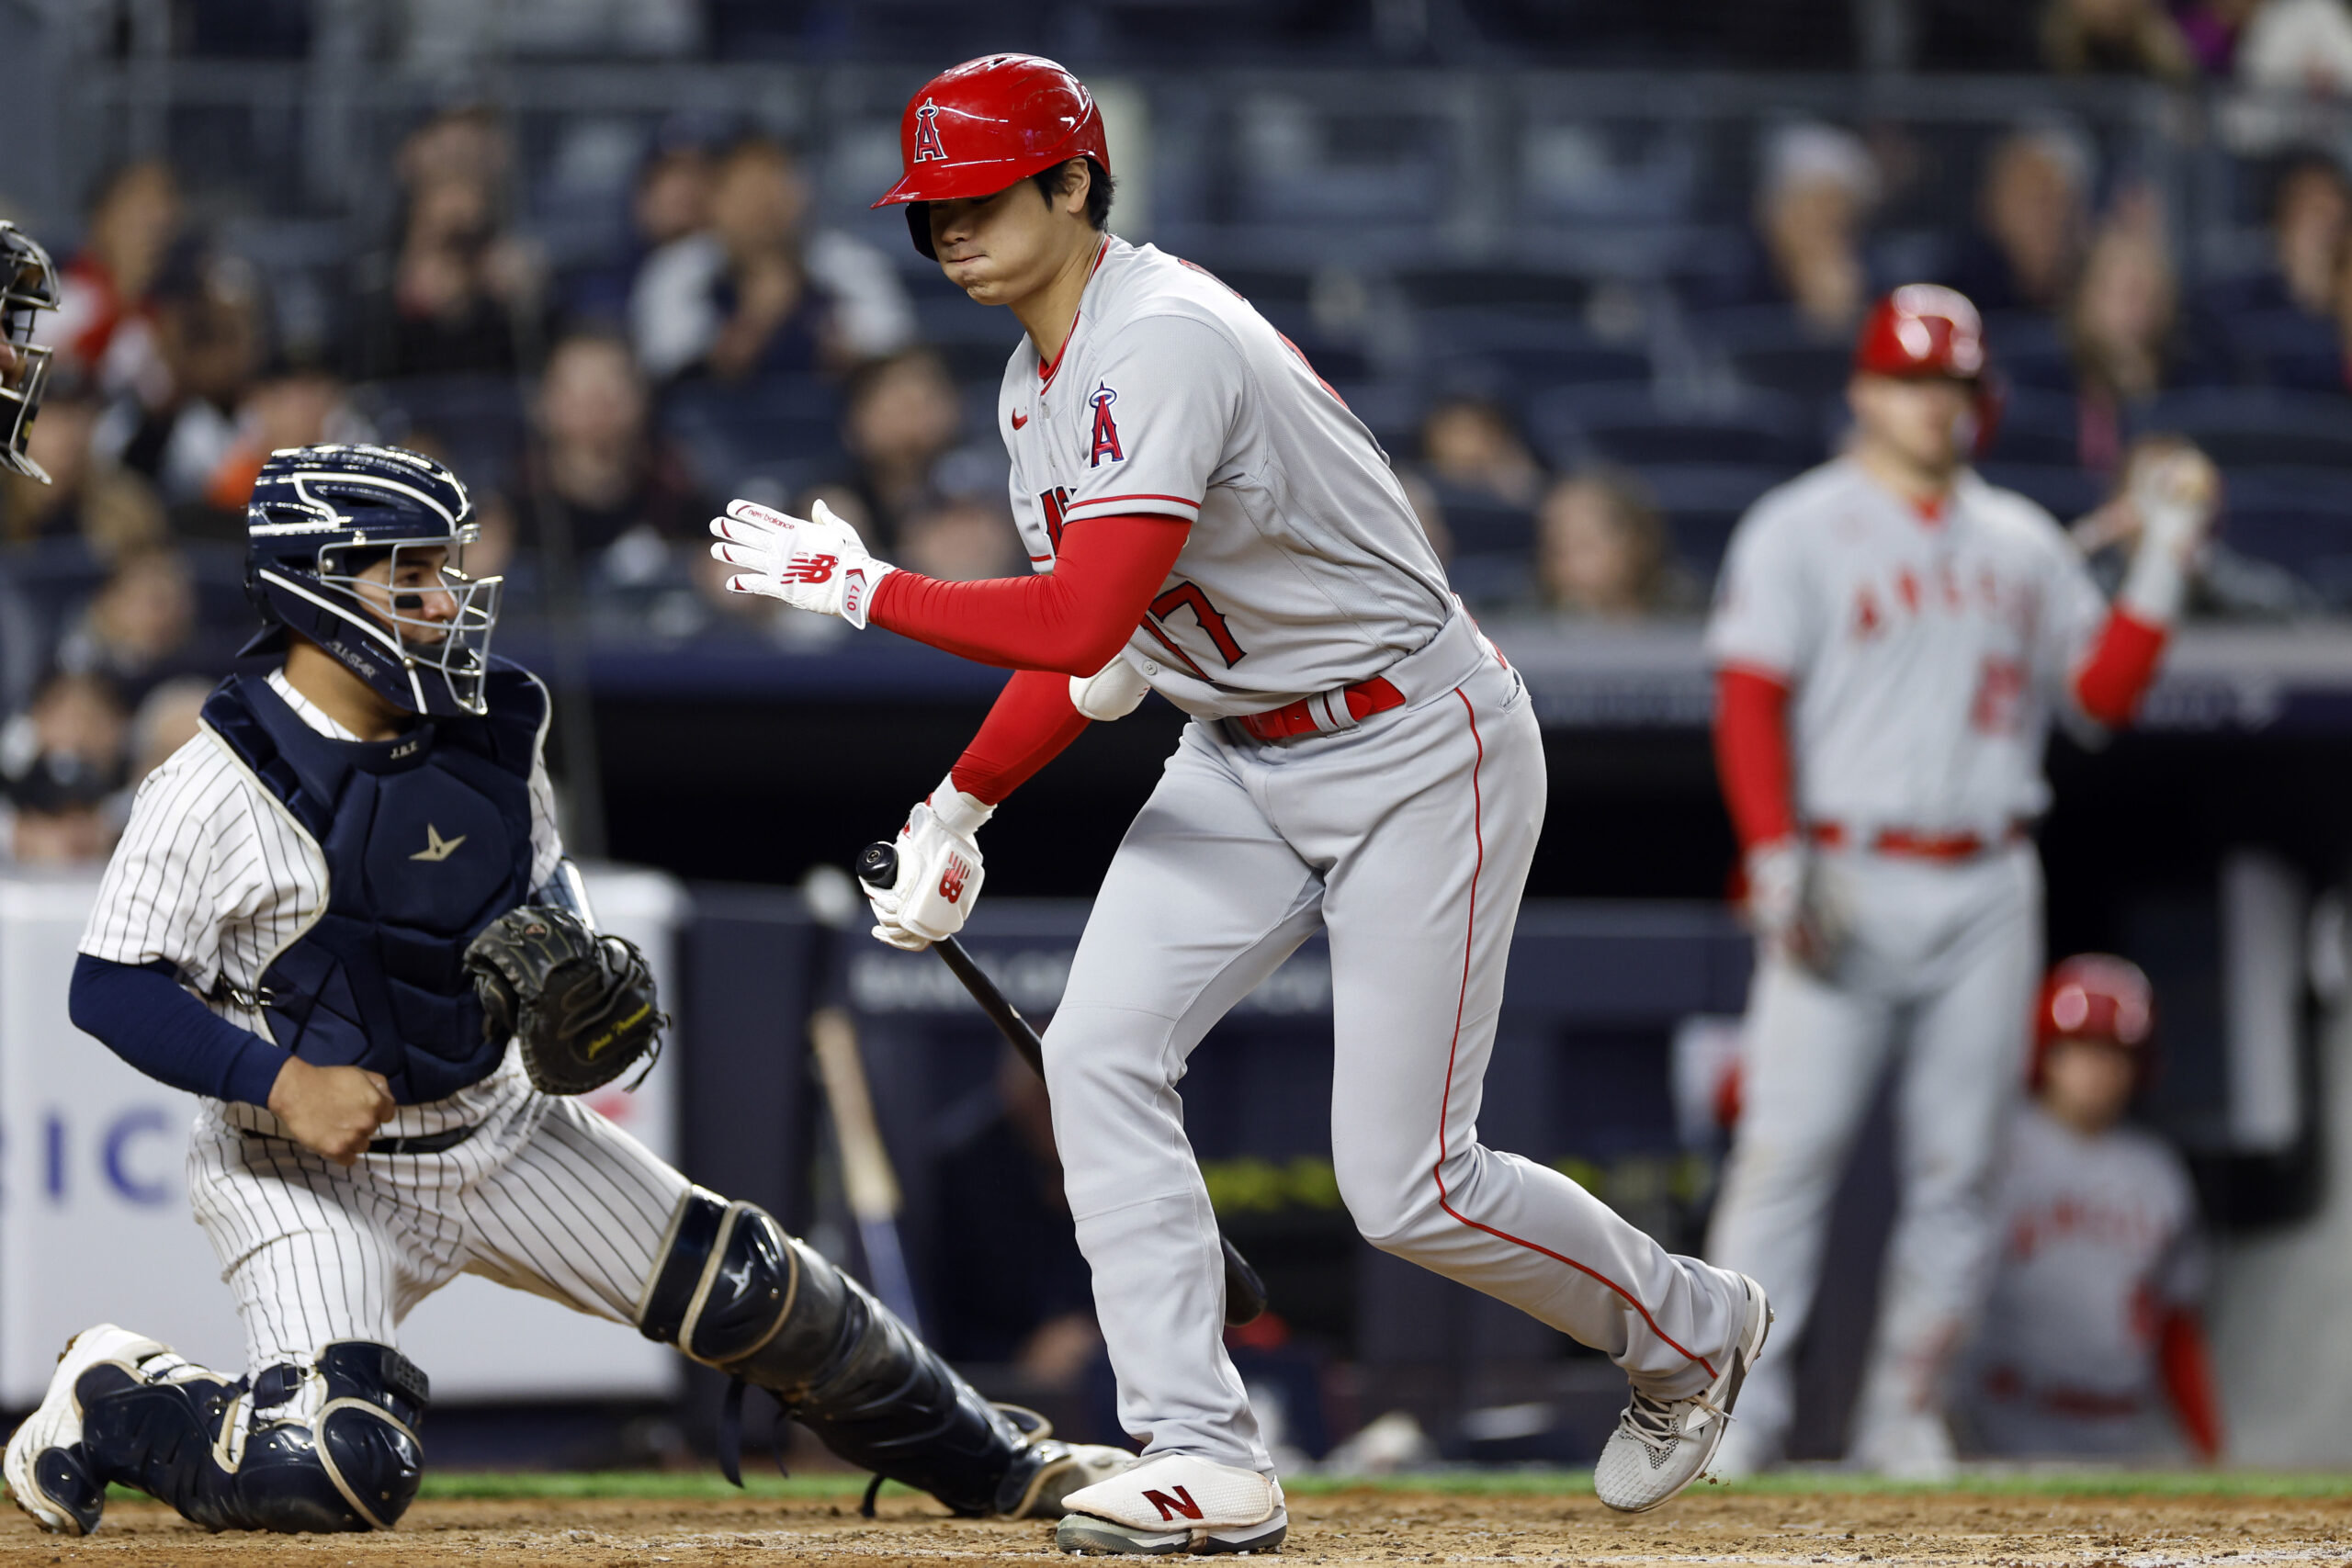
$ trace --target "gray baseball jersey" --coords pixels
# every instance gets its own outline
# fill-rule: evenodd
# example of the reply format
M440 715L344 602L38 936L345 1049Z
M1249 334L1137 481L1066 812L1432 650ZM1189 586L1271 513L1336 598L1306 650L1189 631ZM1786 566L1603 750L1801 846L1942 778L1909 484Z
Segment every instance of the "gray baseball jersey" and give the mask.
M336 1338L397 1343L396 1325L421 1299L469 1269L627 1324L687 1181L630 1136L584 1105L536 1093L511 1049L498 1071L440 1101L400 1107L379 1136L427 1136L473 1127L473 1135L441 1157L368 1157L346 1170L294 1144L265 1107L201 1100L188 1164L192 1203L235 1292L253 1370L304 1357ZM80 945L82 952L125 964L170 961L224 1019L269 1039L263 1017L215 990L216 980L250 994L277 954L313 922L328 902L328 867L315 842L208 728L143 781ZM551 874L562 853L544 762L535 761L530 784L534 885ZM340 739L356 739L274 671L271 686L313 729Z
M2039 817L2049 804L2041 761L2051 716L2071 701L2065 684L2107 616L2108 604L2057 523L2032 502L1963 472L1939 516L1927 516L1871 478L1854 461L1838 459L1815 469L1759 499L1734 533L1707 637L1716 664L1754 669L1792 684L1791 735L1799 816L1855 829L1997 834L2013 821Z
M1125 656L1194 721L1107 873L1045 1043L1068 1194L1118 1385L1122 1425L1149 1447L1264 1470L1272 1464L1222 1341L1222 1271L1207 1195L1183 1133L1176 1084L1206 1030L1319 926L1330 934L1336 1046L1331 1141L1341 1195L1374 1244L1500 1298L1611 1356L1651 1393L1679 1398L1705 1386L1739 1330L1746 1289L1736 1278L1667 1251L1562 1175L1482 1145L1476 1122L1516 910L1544 808L1543 747L1524 686L1459 610L1424 535L1371 434L1255 310L1209 276L1156 251L1108 240L1057 364L1023 345L1010 364L1001 405L1020 524L1036 569L1050 570L1063 525L1098 515L1153 513L1192 521L1188 542ZM1355 722L1344 705L1318 705L1343 727L1278 742L1255 741L1223 721L1378 676L1405 700Z
M1376 441L1296 349L1243 299L1202 268L1113 237L1104 240L1070 335L1049 365L1024 336L1006 368L998 416L1010 455L1012 507L1034 570L1051 571L1065 525L1094 516L1157 513L1193 524L1189 539L1125 654L1163 695L1194 716L1213 718L1261 710L1366 679L1430 640L1455 609L1441 565Z
M2165 1311L2196 1307L2203 1291L2205 1264L2192 1188L2179 1155L2151 1134L2128 1125L2086 1137L2030 1102L2013 1120L1996 1201L1999 1251L1975 1357L1982 1373L2023 1402L2086 1393L2126 1402L2159 1403L2156 1337Z

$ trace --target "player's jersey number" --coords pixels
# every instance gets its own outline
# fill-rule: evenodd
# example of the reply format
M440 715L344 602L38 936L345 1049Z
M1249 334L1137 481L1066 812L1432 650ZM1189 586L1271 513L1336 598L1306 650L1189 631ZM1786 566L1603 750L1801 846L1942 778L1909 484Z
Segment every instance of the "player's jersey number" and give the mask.
M1204 680L1211 679L1204 669L1175 642L1171 619L1179 611L1189 611L1200 632L1205 635L1225 668L1231 669L1248 655L1232 633L1227 619L1198 584L1181 581L1152 601L1141 626L1188 671Z

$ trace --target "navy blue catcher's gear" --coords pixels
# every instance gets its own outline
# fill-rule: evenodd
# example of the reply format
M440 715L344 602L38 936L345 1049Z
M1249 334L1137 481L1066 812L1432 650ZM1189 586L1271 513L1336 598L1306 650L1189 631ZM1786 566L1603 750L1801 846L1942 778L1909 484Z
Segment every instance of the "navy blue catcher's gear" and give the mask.
M529 780L548 698L535 677L501 660L485 680L488 716L428 719L391 742L335 740L311 728L264 679L237 675L223 682L204 705L203 718L317 845L328 872L328 908L264 973L257 1003L279 1045L316 1066L354 1065L384 1074L394 1100L405 1104L436 1101L489 1075L501 1062L507 1041L484 1039L483 1013L462 954L476 934L528 897L532 855Z
M1017 1514L1032 1496L1038 1473L1068 1458L1067 1446L1049 1439L1031 1441L1008 1413L988 1403L885 1307L814 1250L791 1237L763 1210L695 1189L681 1201L639 1312L639 1331L739 1380L729 1399L732 1416L744 1383L766 1389L839 1458L932 1495L957 1514Z
M98 1483L116 1482L144 1491L204 1527L293 1532L389 1529L413 1501L423 1460L416 1430L430 1396L426 1375L391 1347L363 1341L339 1341L319 1350L313 1366L275 1365L250 1380L231 1381L184 1362L164 1377L145 1379L112 1362L92 1368L75 1386L84 1413L83 1463ZM250 1427L239 1450L232 1428L251 1406Z
M272 453L256 480L248 506L247 590L267 627L245 651L273 651L288 628L322 647L400 709L430 716L482 715L487 709L483 685L503 585L501 578L469 579L462 571L462 547L477 537L472 503L463 485L447 468L418 454L384 446L325 445ZM417 565L417 553L433 547L447 551L430 588L399 588L402 569ZM453 601L454 615L440 620L424 613L424 600L442 593Z
M56 272L46 250L8 222L0 221L0 335L12 346L17 366L12 372L0 372L0 469L23 474L46 483L50 478L28 454L28 437L47 384L51 349L31 344L31 335L39 312L60 309L61 294Z

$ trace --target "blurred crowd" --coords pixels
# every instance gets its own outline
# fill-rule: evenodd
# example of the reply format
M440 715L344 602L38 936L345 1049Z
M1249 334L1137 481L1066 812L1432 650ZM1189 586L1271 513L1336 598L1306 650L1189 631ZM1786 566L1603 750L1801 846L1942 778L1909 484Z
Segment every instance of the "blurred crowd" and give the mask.
M45 328L59 353L31 453L57 482L0 481L0 774L8 782L0 860L96 853L154 745L185 733L196 690L232 657L252 619L242 592L242 501L266 452L315 440L390 440L449 460L476 491L483 535L464 567L505 573L511 650L564 631L644 647L821 647L841 628L724 591L701 543L704 519L734 494L803 512L820 497L889 559L938 577L967 580L1020 570L993 403L1014 323L963 301L904 244L895 216L836 227L807 150L717 113L685 110L648 127L613 189L609 244L548 245L546 157L526 157L511 117L464 96L412 125L390 152L385 211L323 267L325 300L294 299L278 257L238 246L168 158L126 162L100 179L58 250L65 307ZM1982 130L1958 153L1902 125L1781 118L1754 137L1743 228L1697 265L1622 276L1539 265L1283 266L1245 257L1204 257L1295 340L1384 443L1464 597L1487 615L1606 625L1699 616L1732 523L1759 494L1838 450L1850 335L1873 296L1905 280L1950 282L1981 305L2004 397L1979 468L2048 506L2096 558L2120 563L2135 531L2124 481L2140 455L2190 442L2224 472L2227 518L2202 567L2199 613L2279 619L2352 604L2352 182L2332 142L2259 137L2233 170L2266 218L2258 251L2211 265L2129 151L2086 124L2041 111ZM2285 83L2321 96L2352 85L2352 12L2343 0L2036 0L2002 25L2032 58L1969 55L1962 6L1921 6L1922 37L1950 62ZM699 51L733 13L680 3L667 7L552 6L537 21L547 50L574 22L579 53ZM307 6L238 8L304 30ZM1973 200L1942 200L1957 167ZM220 39L217 16L181 40Z

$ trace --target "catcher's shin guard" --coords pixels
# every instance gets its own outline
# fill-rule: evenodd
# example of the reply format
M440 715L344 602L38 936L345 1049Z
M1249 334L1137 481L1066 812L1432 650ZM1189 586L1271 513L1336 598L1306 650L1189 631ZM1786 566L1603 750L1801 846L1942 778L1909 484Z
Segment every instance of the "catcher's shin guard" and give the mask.
M415 1433L429 1397L424 1373L390 1346L343 1340L321 1348L311 1365L282 1364L235 1382L174 1357L168 1366L143 1365L137 1376L112 1363L93 1368L76 1387L85 1411L84 1448L96 1477L143 1490L207 1529L326 1532L390 1529L413 1500L421 1477L421 1447Z
M959 1515L1017 1514L1028 1501L1039 1474L1066 1457L1061 1444L1029 1438L1004 1412L989 1404L887 1308L755 1205L724 1201L696 1188L681 1202L639 1314L641 1333L773 1394L841 1459L932 1495Z

